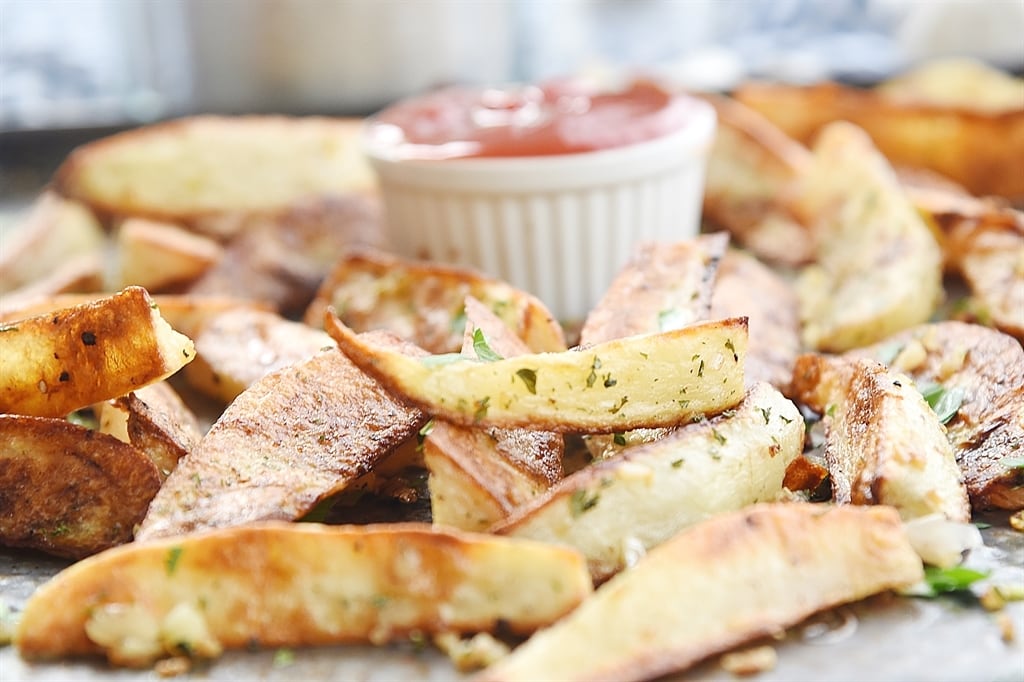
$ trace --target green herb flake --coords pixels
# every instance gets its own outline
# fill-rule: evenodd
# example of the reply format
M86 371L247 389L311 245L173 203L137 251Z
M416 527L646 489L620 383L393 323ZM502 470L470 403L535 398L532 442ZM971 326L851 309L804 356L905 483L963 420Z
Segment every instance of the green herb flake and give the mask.
M276 668L281 668L291 666L295 661L295 655L294 651L288 648L280 648L275 651L273 658L273 666Z
M758 408L762 415L766 425L769 424L770 415L771 411L771 408Z
M569 500L570 513L573 518L579 518L582 514L596 506L599 500L599 495L595 493L593 495L584 489L580 489L573 492Z
M490 397L486 396L480 400L475 402L474 419L476 421L480 421L486 417L488 412Z
M942 424L947 424L957 413L962 405L965 394L964 390L959 387L948 389L937 383L927 383L918 387L925 400L936 414Z
M712 428L712 434L716 441L720 444L724 445L727 441L726 437L721 434L716 428Z
M169 549L165 558L165 567L167 575L171 576L176 572L183 549L181 546L174 546Z
M731 339L727 339L724 344L726 348L733 354L734 361L738 361L739 358L734 345Z
M625 405L628 401L628 396L622 396L618 404L611 408L610 408L609 412L612 414L617 414Z
M679 468L683 466L684 461L682 458L674 460L671 463L671 467L674 468Z
M599 358L595 356L591 366L590 372L586 380L586 384L588 388L593 387L593 386L597 379L597 371L601 366L601 362Z
M13 324L4 324L0 323L0 333L17 331L18 326Z
M49 532L50 537L58 537L66 535L70 532L70 527L65 523L61 522L50 531Z
M609 388L614 386L617 384L617 380L612 377L611 373L607 373L604 378L603 384L605 388Z
M699 365L697 373L698 378L699 377L703 377L704 373L705 365L705 363L703 359L701 359Z
M523 381L528 391L532 394L536 395L536 388L537 374L536 370L525 368L523 368L516 371L516 376Z
M478 328L473 331L473 348L478 358L484 362L495 362L503 359L502 356L495 352L489 345L484 334L482 329Z
M626 446L626 439L624 434L620 433L615 433L613 436L613 444L620 446Z
M912 591L911 595L927 598L933 598L940 595L969 592L973 584L988 577L990 573L959 566L947 568L941 568L933 566L925 566L925 576L923 584L919 589Z
M1006 468L1012 470L1024 470L1024 457L1016 457L1012 458L1003 458L1000 463Z

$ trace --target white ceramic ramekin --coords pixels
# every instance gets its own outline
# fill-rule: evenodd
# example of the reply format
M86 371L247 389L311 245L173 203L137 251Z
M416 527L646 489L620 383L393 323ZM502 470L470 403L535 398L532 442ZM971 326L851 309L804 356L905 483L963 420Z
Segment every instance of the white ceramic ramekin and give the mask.
M534 294L563 322L582 321L632 254L634 245L642 241L678 241L698 234L706 162L717 124L713 107L694 98L688 123L675 133L627 146L589 152L525 157L475 157L438 160L401 159L369 144L366 152L379 177L392 245L397 254L473 267Z

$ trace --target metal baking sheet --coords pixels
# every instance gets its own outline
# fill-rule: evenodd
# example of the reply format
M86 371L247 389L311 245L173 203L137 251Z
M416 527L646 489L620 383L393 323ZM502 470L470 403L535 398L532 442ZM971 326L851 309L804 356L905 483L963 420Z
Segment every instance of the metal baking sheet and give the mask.
M880 596L829 611L788 630L784 638L772 642L778 653L778 665L751 678L760 682L848 682L852 680L944 682L1024 682L1024 602L1012 602L1000 612L990 613L973 601L948 597L932 600ZM222 658L203 664L177 679L226 680L389 682L400 680L451 681L465 679L442 654L429 647L417 650L409 644L378 647L346 646L293 649L286 658L273 650L227 652ZM115 669L96 659L42 663L23 661L12 646L0 649L0 681L63 682L70 680L131 682L160 679L155 672ZM965 565L992 572L987 582L1024 588L1024 534L1011 530L1003 517L981 531L986 545L971 552ZM33 552L2 550L0 554L0 597L16 614L37 587L65 567L67 562ZM686 673L668 678L680 682L714 682L738 679L721 668L715 658ZM1005 640L1006 621L1010 624L1013 639Z

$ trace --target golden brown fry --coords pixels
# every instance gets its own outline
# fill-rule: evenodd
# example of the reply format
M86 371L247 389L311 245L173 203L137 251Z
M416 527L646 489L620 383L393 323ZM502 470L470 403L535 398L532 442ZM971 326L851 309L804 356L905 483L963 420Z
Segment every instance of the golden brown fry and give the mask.
M330 349L263 377L240 395L228 407L193 451L179 462L156 497L136 536L140 540L183 534L202 529L242 525L270 519L291 520L304 516L320 501L342 490L424 425L426 416L391 397L373 380L361 372L338 351ZM403 352L413 352L417 349L402 347Z
M141 286L152 292L170 289L192 282L220 260L224 248L213 239L196 234L177 224L138 218L128 218L119 224L116 234L117 279L115 288L133 285Z
M946 433L966 482L973 510L993 507L1014 510L1024 508L1024 469L1010 465L1024 450L1024 350L1014 338L982 326L951 321L945 321L912 328L875 345L849 352L849 356L873 358L911 376L920 388L935 387L953 400L955 411L946 425Z
M161 316L146 291L137 287L130 287L115 295L78 306L0 326L0 356L4 361L5 372L0 376L0 412L39 416L62 417L79 408L124 395L133 390L168 377L194 358L192 341L173 330Z
M22 655L31 659L104 654L115 664L141 666L170 655L216 656L224 649L302 646L359 642L382 643L409 637L412 633L473 632L492 630L501 624L513 632L527 634L554 621L578 605L593 590L581 556L569 549L534 542L441 530L421 524L355 526L267 523L252 527L228 529L118 548L72 566L36 592L25 607L14 641Z
M486 305L513 330L533 352L561 351L566 348L563 330L543 303L532 295L473 270L430 262L405 259L384 252L367 249L352 249L339 259L306 312L304 320L312 326L322 327L326 311L331 306L345 324L358 332L384 328L433 353L457 352L461 345L465 323L464 302L467 296L472 296Z
M965 523L970 520L970 508L964 481L942 424L910 378L872 360L807 354L797 359L793 380L793 393L797 399L824 416L826 431L824 454L829 469L834 501L839 503L892 505L907 520L932 514L941 514L950 520Z
M650 552L636 566L610 580L568 616L533 637L476 678L477 682L546 679L573 680L647 680L689 667L710 656L791 626L817 611L918 582L923 576L921 561L909 543L897 513L888 508L827 507L796 503L758 506L714 517L682 532Z
M594 580L602 580L625 568L640 555L686 527L713 515L776 499L780 495L787 467L803 450L804 424L795 405L767 383L755 385L736 408L713 418L678 428L657 441L627 448L614 457L598 462L565 478L546 495L519 509L495 528L493 532L577 547L586 557Z
M39 549L48 553L76 559L131 540L135 525L142 520L150 501L157 492L161 480L156 467L143 453L113 437L58 419L10 415L0 416L0 544Z
M283 318L272 312L243 307L224 311L209 317L194 339L197 357L185 370L184 374L190 385L204 394L228 404L259 379L280 368L309 358L325 348L334 347L334 342L325 332Z
M698 415L719 413L741 401L743 392L743 361L747 345L746 318L735 318L692 325L678 330L611 341L585 349L551 353L534 353L490 362L469 360L458 356L409 357L382 346L346 327L334 314L327 313L326 330L356 365L382 382L385 387L436 416L465 426L487 425L567 432L613 433L632 429L678 425Z

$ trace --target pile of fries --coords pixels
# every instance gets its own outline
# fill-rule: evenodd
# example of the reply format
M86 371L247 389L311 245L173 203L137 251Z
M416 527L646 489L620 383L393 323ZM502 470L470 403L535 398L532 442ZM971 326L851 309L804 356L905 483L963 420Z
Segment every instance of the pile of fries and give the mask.
M112 664L177 672L229 649L430 640L484 680L652 679L750 644L831 607L921 583L925 565L956 566L976 538L963 530L977 511L1024 509L1024 218L1014 205L1023 199L1024 83L988 72L989 107L927 86L963 65L932 66L869 91L750 84L729 97L708 96L720 113L705 197L705 234L688 242L642 245L585 320L563 324L535 296L478 272L395 257L354 140L356 122L255 117L188 119L119 135L75 150L0 255L0 543L67 557L75 562L37 590L20 613L14 644L27 660L103 655ZM911 140L899 132L925 117L956 129L951 142ZM950 529L951 542L920 542L920 527Z

